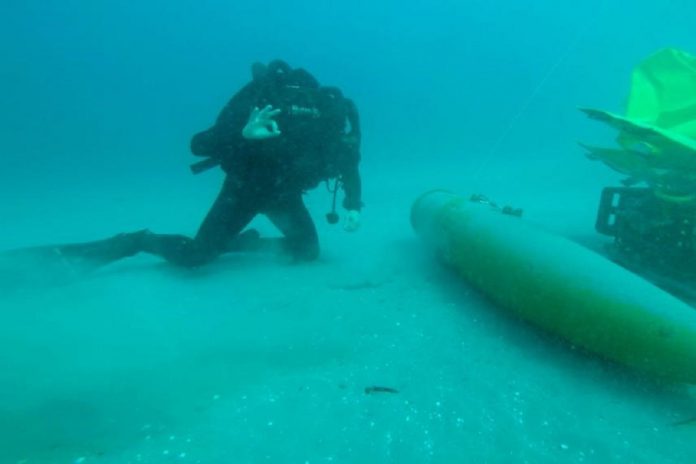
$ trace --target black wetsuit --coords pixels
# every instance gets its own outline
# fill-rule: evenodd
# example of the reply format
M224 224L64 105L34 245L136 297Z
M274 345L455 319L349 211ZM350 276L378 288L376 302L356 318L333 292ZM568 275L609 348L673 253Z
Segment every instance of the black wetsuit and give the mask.
M110 261L141 252L155 254L173 263L190 267L205 264L221 254L235 249L235 239L257 214L265 214L283 234L282 247L298 260L314 260L320 252L315 225L303 201L303 194L328 178L340 178L346 195L342 206L350 210L361 210L361 182L358 169L360 158L360 131L355 106L336 89L320 87L315 79L304 70L290 68L282 62L273 62L232 98L221 112L213 127L194 136L191 143L192 154L218 160L226 175L222 189L194 238L181 235L154 234L148 231L121 235L102 241L64 247L63 252ZM281 136L260 140L246 140L241 136L253 107L263 108L266 104L282 110L276 118Z

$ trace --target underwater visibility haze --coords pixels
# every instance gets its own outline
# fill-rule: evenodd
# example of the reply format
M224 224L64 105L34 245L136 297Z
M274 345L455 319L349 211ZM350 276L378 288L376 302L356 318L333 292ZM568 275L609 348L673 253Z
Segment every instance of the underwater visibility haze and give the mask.
M696 392L689 360L696 356L690 337L696 312L689 304L612 263L601 252L611 240L594 229L602 188L623 186L613 154L596 148L615 144L616 132L684 148L688 160L695 144L625 117L635 66L664 49L696 55L696 4L685 0L647 1L589 0L584 2L448 0L317 1L162 1L6 0L0 8L0 131L3 140L0 185L0 464L70 463L455 463L696 463ZM89 242L138 231L194 236L226 179L218 167L193 176L192 136L212 127L231 96L252 80L252 63L277 60L306 70L323 85L336 87L355 103L359 116L363 208L357 216L342 208L343 192L336 199L339 224L326 222L334 200L323 182L303 197L317 231L320 253L316 261L292 263L275 253L228 253L202 266L180 267L144 252L86 272L52 246ZM411 217L415 199L436 188L450 191L465 204L425 200ZM578 333L575 318L554 319L558 309L592 312L593 325ZM278 222L260 214L250 224L264 237L279 237ZM474 193L485 213L459 216ZM343 230L346 219L360 225L354 232ZM649 157L635 143L625 151Z

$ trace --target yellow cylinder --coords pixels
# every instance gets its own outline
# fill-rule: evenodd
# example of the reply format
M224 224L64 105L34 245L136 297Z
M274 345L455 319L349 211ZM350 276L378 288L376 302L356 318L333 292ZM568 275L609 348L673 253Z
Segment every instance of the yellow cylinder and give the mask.
M411 222L418 235L469 284L479 290L498 306L588 351L668 381L696 384L696 310L683 302L616 264L570 240L537 228L512 215L502 214L500 210L445 191L431 191L420 196L412 205Z

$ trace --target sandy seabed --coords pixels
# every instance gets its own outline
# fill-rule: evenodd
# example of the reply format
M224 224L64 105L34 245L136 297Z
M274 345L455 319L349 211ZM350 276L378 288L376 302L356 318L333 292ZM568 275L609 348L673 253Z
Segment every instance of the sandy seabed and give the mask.
M633 373L578 351L497 309L436 262L409 227L409 204L426 188L447 187L465 193L487 193L499 201L524 207L527 220L573 238L591 236L600 179L570 184L561 176L501 174L491 166L454 171L432 165L400 171L387 166L367 166L363 228L353 235L322 221L331 199L321 188L307 197L317 221L324 253L317 263L290 266L274 256L248 254L228 256L201 270L180 270L147 256L139 256L81 277L28 263L16 263L16 272L3 268L5 283L0 301L0 463L299 463L681 463L696 462L696 424L674 425L696 415L696 394L687 387L658 385ZM0 212L7 221L2 248L105 237L119 231L149 227L158 232L194 232L218 187L201 188L202 180L178 179L130 179L128 185L52 184L54 189L25 195L17 187ZM254 224L264 233L275 233L263 218ZM604 173L595 165L586 171Z

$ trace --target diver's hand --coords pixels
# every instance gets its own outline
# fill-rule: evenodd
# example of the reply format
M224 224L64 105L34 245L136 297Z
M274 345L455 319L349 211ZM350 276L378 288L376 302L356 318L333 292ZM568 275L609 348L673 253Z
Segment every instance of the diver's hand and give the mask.
M280 109L273 109L272 105L268 105L262 109L255 107L250 114L248 121L242 131L242 135L245 139L252 140L259 140L271 138L281 135L277 123L273 118L277 116L281 111Z
M344 229L349 232L353 232L359 229L361 223L361 219L360 212L356 210L348 210L344 225Z

